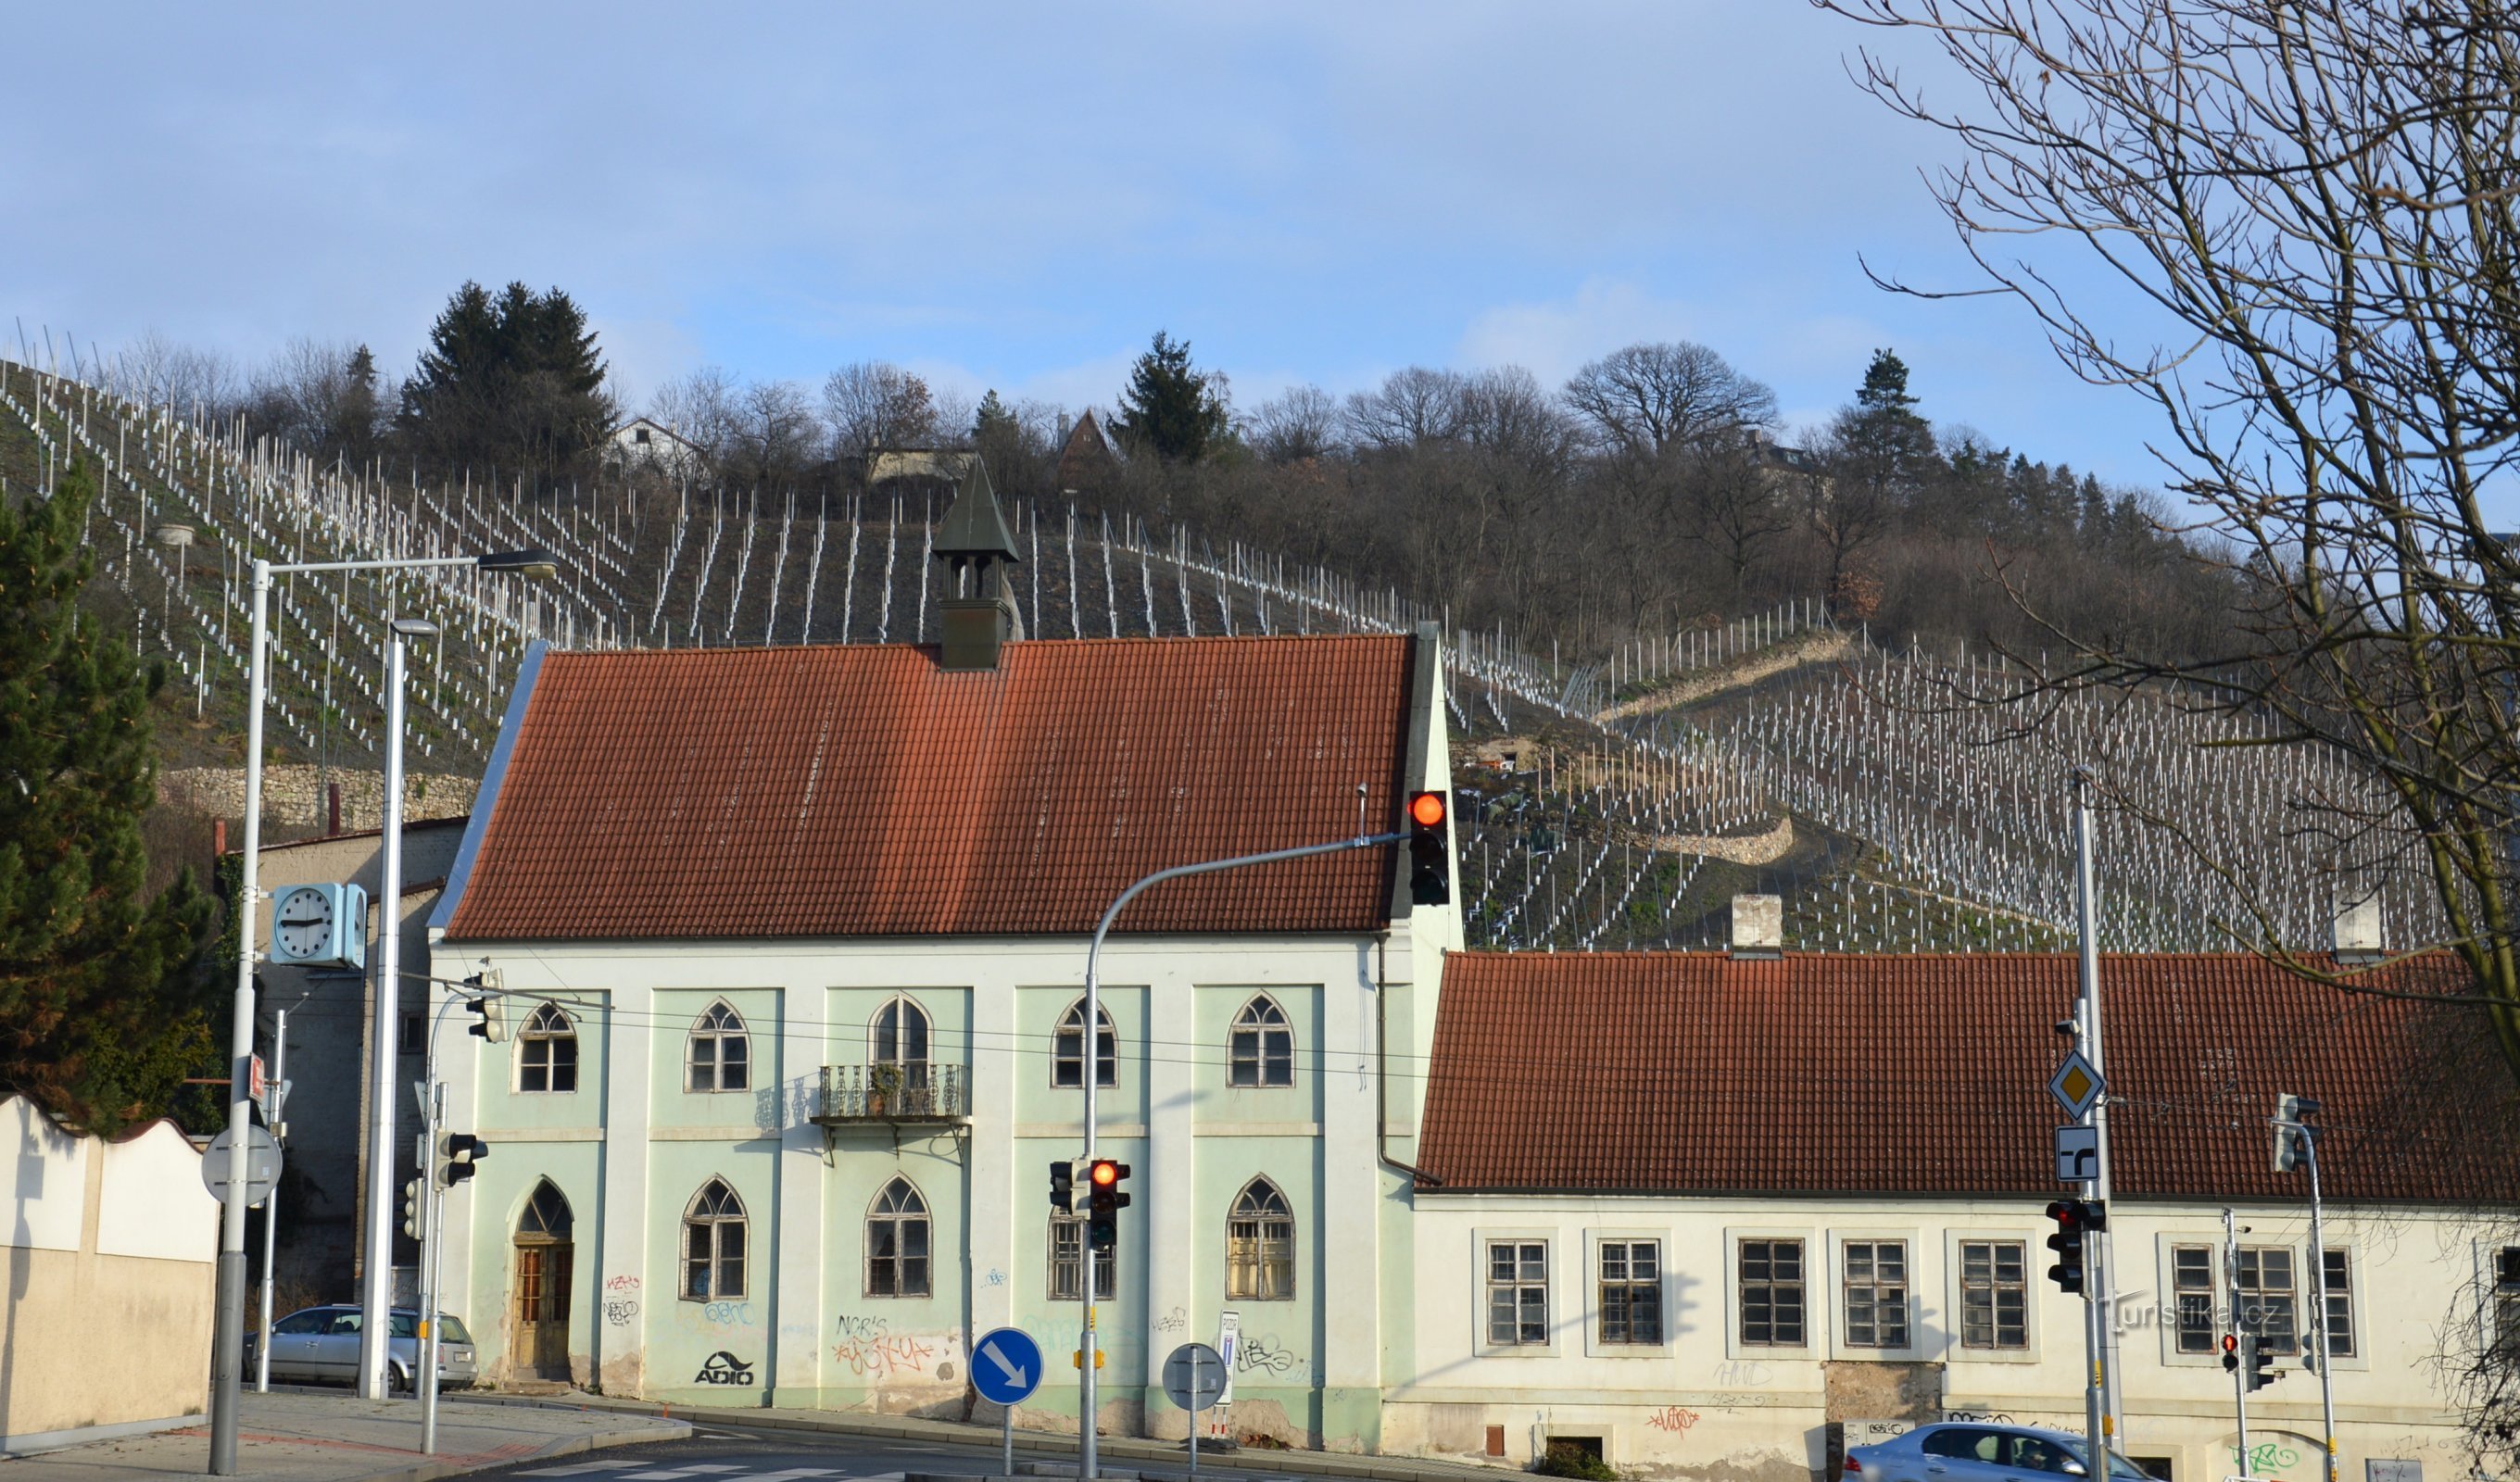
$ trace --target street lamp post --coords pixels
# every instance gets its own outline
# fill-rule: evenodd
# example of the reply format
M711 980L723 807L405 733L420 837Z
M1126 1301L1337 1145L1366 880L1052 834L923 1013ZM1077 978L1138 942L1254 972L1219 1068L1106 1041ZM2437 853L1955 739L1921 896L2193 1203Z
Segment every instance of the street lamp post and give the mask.
M372 1113L368 1139L369 1182L366 1214L367 1262L363 1270L359 1389L364 1398L383 1398L389 1389L390 1282L395 1114L392 1089L397 1073L399 1015L400 925L406 644L409 639L437 637L437 625L421 618L395 617L387 622L385 761L380 890L381 941L377 959L371 1074Z
M246 1285L246 1214L250 1117L250 1063L253 1053L260 815L266 688L265 660L271 577L297 572L469 566L548 576L557 566L549 552L532 550L467 557L330 562L274 563L258 558L252 561L247 720L248 734L240 886L234 907L239 914L239 964L232 1010L228 1124L231 1144L216 1274L216 1328L212 1358L210 1475L236 1474ZM382 1103L382 1088L371 1101Z
M1191 876L1299 859L1408 841L1413 835L1401 831L1171 867L1144 876L1121 892L1102 916L1089 942L1084 1010L1083 1098L1085 1162L1090 1166L1096 1157L1098 1141L1097 1090L1100 1064L1100 960L1104 940L1122 910L1142 892L1164 881ZM1080 1482L1098 1478L1098 1338L1094 1251L1080 1250L1082 1322L1078 1358L1080 1376Z

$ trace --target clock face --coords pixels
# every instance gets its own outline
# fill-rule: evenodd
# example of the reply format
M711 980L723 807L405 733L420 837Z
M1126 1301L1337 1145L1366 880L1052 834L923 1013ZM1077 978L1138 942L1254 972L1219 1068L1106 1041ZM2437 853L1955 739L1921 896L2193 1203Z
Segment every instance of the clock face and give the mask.
M275 901L274 941L286 956L301 960L314 958L324 953L332 941L335 921L333 904L328 891L312 886L297 886L283 892Z

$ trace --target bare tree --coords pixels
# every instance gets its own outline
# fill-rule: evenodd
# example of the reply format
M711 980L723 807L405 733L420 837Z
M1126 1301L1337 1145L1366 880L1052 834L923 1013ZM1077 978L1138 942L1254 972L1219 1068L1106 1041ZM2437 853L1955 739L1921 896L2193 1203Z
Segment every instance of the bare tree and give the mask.
M1778 415L1775 393L1765 384L1736 371L1714 350L1690 341L1633 344L1586 365L1568 382L1563 393L1568 406L1590 423L1606 444L1656 455L1679 444L1774 425Z
M885 362L855 362L832 372L823 387L823 411L835 457L862 457L876 448L930 445L940 431L938 410L923 380Z
M180 344L152 329L114 354L110 377L117 392L146 405L174 408L188 417L197 409L215 418L230 415L243 405L248 387L234 362L222 352Z
M722 468L739 446L743 427L742 383L721 367L705 366L663 383L650 402L650 416L690 443L712 469Z
M1323 457L1336 449L1340 433L1340 416L1337 402L1319 386L1297 385L1259 405L1251 417L1247 436L1255 452L1268 464L1282 466Z
M2520 18L2498 3L2378 7L2339 0L2281 5L2250 0L1815 0L1857 21L1925 31L1987 100L1979 113L1936 112L1878 58L1866 58L1864 80L1898 112L1948 130L1967 152L1935 192L1985 282L2037 314L2062 361L2093 382L2134 388L2162 413L2172 483L2236 550L2231 562L2261 596L2255 612L2202 664L2102 647L2080 677L2128 684L2172 677L2220 703L2278 717L2284 741L2337 747L2382 784L2385 807L2303 798L2308 818L2331 835L2345 892L2357 872L2410 857L2434 885L2451 926L2448 947L2471 971L2478 1019L2520 1077L2520 966L2509 868L2520 762L2510 716L2520 640L2520 556L2490 525L2484 492L2512 469L2520 408ZM2076 246L2182 332L2170 345L2127 340L2046 261L2019 260L2025 238ZM2286 950L2260 920L2238 929L2297 971L2334 973Z
M1379 387L1350 394L1344 415L1348 434L1359 446L1385 449L1411 447L1459 437L1463 427L1465 380L1457 373L1412 366L1389 375Z

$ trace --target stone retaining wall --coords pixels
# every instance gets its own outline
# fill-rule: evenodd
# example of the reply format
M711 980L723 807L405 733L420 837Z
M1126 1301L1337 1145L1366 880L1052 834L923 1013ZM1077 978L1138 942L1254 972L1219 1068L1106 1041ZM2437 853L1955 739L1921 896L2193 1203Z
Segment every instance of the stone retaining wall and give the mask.
M244 772L242 768L199 768L160 772L158 785L160 800L209 817L239 819L244 813ZM263 773L264 818L273 827L312 828L324 823L324 790L314 765L268 766ZM406 773L404 804L406 823L464 816L470 811L478 788L478 779L454 775ZM377 829L382 825L383 784L382 773L336 769L320 774L323 782L338 784L341 793L341 828L345 831Z

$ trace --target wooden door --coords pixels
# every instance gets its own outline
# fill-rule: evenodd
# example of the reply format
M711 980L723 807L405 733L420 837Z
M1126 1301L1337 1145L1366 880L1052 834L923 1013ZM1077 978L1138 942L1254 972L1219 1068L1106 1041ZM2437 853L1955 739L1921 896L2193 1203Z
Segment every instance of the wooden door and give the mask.
M567 1242L518 1240L515 1247L515 1320L512 1325L512 1368L519 1376L565 1381L571 1377L568 1362L569 1299L573 1245Z

